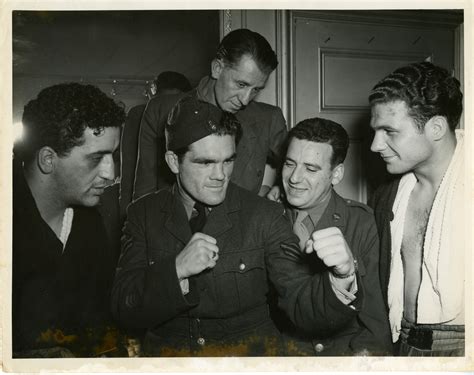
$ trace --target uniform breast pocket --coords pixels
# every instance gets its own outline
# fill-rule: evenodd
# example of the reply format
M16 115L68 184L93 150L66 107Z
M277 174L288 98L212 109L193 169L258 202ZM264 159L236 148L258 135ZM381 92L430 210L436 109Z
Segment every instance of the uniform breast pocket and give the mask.
M216 266L213 271L216 284L216 291L219 299L220 307L223 313L228 313L247 310L260 304L265 303L268 290L263 248L255 248L237 252L221 254Z

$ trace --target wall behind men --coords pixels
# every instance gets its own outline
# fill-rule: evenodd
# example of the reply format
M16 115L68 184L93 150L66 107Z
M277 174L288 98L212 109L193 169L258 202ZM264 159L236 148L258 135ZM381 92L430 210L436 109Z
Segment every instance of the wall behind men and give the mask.
M132 106L146 101L144 94L146 83L164 70L172 70L180 72L187 76L193 86L197 84L202 76L208 74L211 60L219 40L219 11L182 10L178 11L162 10L152 11L16 11L12 13L13 37L13 122L20 121L24 105L36 96L41 89L56 83L75 81L94 84L119 101L128 109Z

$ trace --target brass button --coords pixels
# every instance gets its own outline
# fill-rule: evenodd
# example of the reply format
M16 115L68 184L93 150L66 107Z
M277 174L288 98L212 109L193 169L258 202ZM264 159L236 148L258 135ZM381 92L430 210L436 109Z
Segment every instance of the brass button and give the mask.
M316 344L314 347L315 351L319 353L323 351L324 349L324 345L320 343Z
M245 270L246 266L244 263L242 263L239 265L239 269L242 271Z
M197 339L197 343L202 346L205 345L205 339L201 337Z
M336 213L334 213L333 216L334 221L336 221L340 220L341 217L340 214Z

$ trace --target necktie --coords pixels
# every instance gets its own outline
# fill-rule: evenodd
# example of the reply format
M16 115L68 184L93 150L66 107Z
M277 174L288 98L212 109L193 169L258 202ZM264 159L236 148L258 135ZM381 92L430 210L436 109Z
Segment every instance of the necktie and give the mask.
M193 234L197 232L200 232L204 227L206 223L206 212L205 205L199 202L196 202L194 206L193 211L195 210L197 211L197 215L193 216L192 214L189 221L190 227Z
M303 222L303 221L308 215L307 211L302 210L298 212L296 218L293 225L293 230L294 232L298 237L300 241L300 249L304 251L305 245L306 243L309 238L310 234L306 226Z

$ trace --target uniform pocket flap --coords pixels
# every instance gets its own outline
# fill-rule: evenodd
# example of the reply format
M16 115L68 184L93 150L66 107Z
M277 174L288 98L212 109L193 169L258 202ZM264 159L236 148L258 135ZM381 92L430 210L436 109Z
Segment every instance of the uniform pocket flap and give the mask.
M262 248L255 248L249 250L231 253L220 254L215 268L214 269L214 273L218 275L227 273L231 272L236 273L245 273L255 269L265 269L264 252Z

